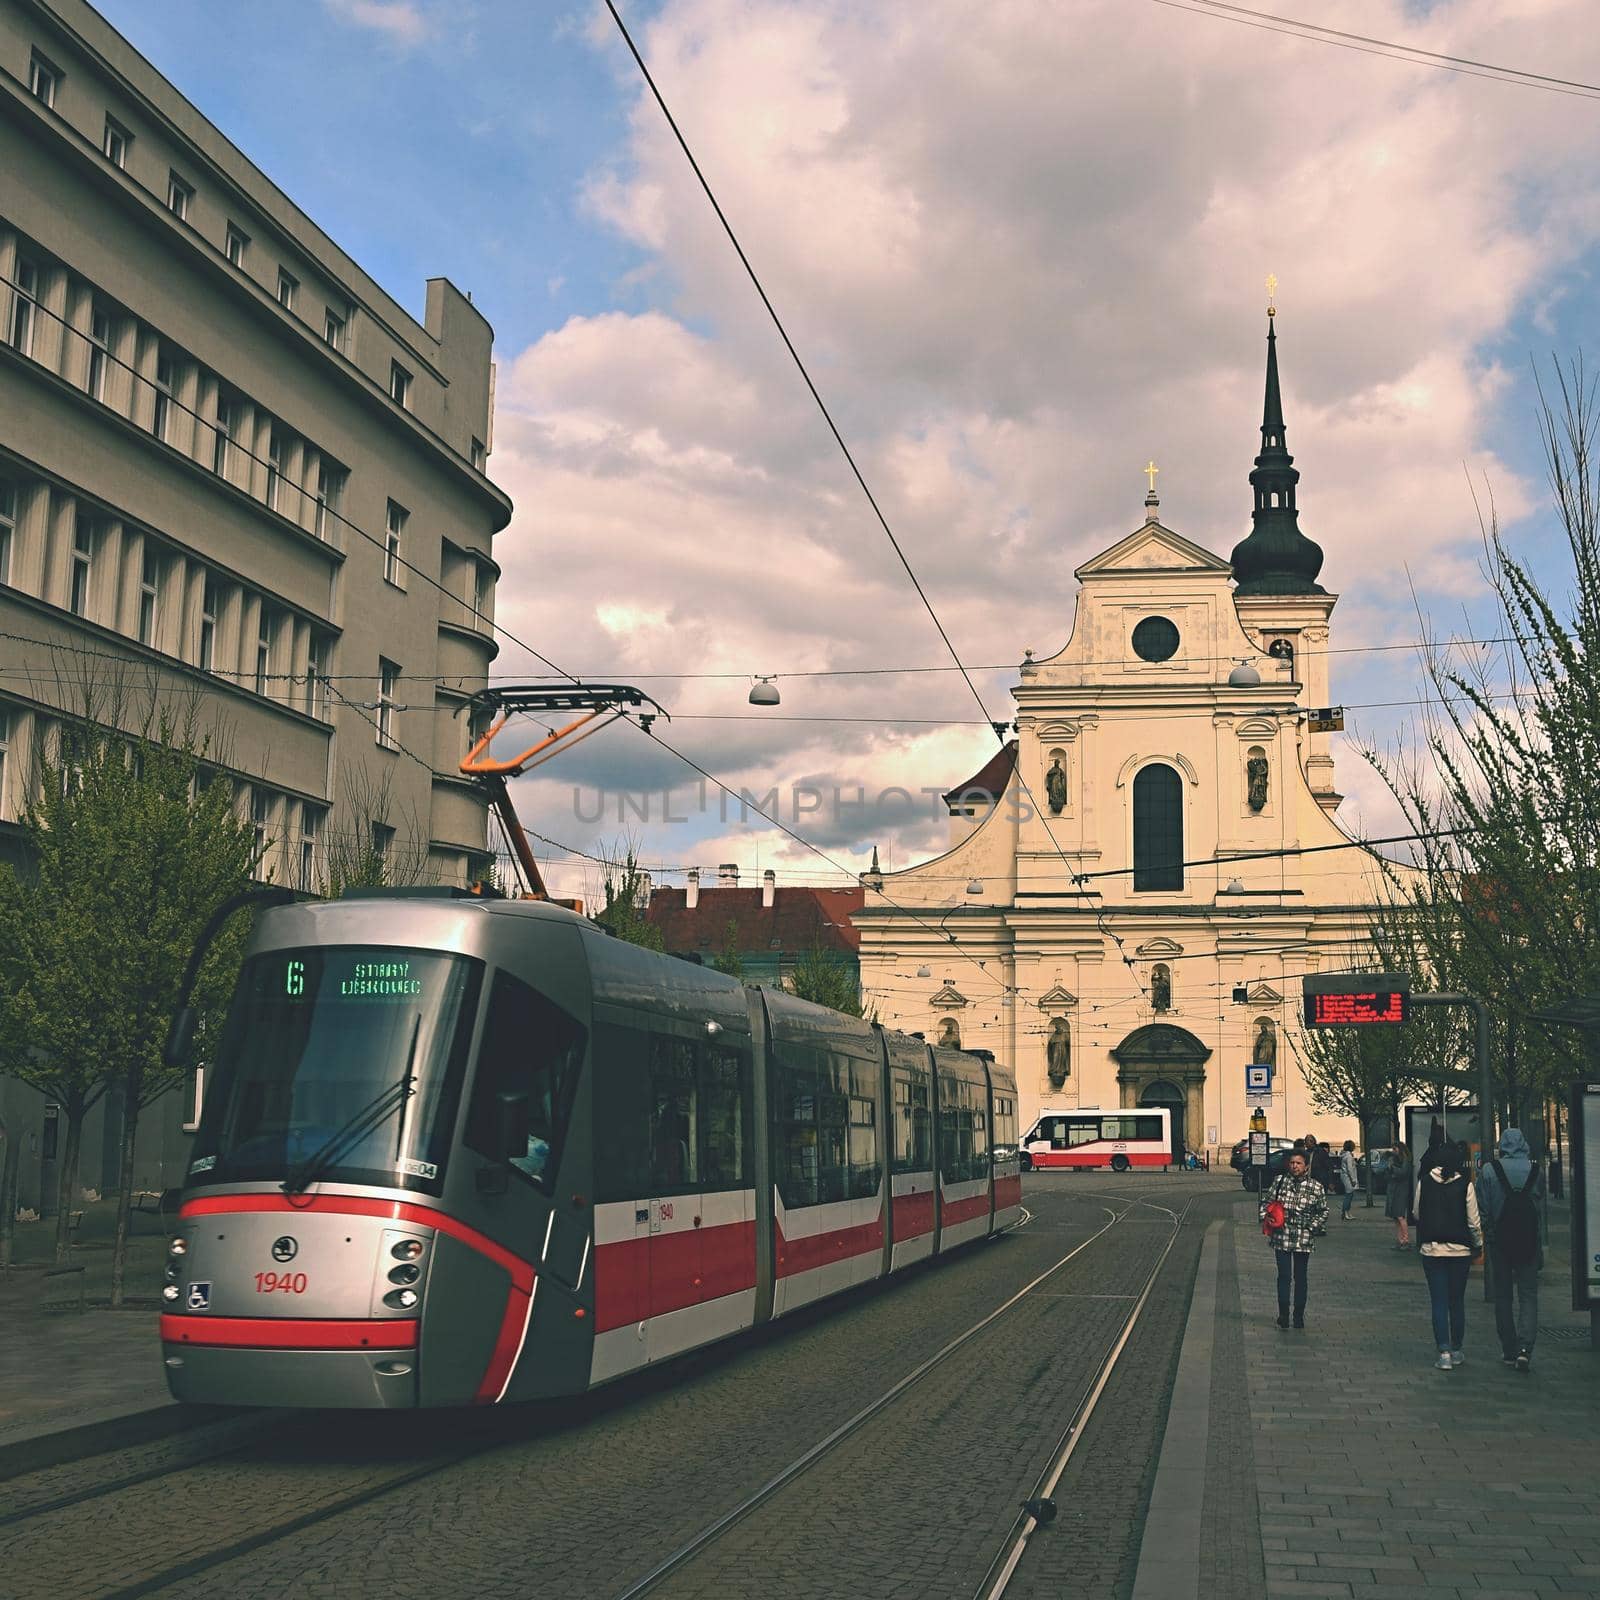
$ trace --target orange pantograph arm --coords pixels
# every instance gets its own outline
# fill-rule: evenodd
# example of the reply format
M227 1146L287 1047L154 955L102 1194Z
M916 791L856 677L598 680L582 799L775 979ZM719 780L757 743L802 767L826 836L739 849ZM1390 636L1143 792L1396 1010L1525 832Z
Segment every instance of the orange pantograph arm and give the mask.
M492 741L509 720L511 713L504 713L472 747L459 765L464 774L481 777L495 776L510 777L520 776L535 755L548 751L577 730L601 715L602 708L596 708L579 717L564 727L553 732L509 761L496 760L487 754Z

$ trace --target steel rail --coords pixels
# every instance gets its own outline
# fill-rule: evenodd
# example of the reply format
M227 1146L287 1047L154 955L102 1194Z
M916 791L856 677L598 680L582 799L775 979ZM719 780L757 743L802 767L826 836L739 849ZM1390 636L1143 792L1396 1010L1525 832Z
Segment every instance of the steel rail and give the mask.
M1075 1409L1004 1544L986 1572L973 1600L1001 1600L1020 1562L1033 1532L1041 1525L1033 1509L1052 1496L1133 1333L1163 1267L1182 1230L1183 1223L1196 1201L1191 1197L1179 1215L1151 1202L1135 1201L1174 1217L1171 1235L1154 1265L1132 1310L1099 1367L1095 1379Z
M947 1359L1060 1270L1125 1217L1138 1202L1132 1202L1122 1212L1112 1212L1108 1221L994 1310L945 1345L723 1515L712 1522L657 1565L614 1596L614 1600L638 1600L701 1553L743 1519L828 1454Z

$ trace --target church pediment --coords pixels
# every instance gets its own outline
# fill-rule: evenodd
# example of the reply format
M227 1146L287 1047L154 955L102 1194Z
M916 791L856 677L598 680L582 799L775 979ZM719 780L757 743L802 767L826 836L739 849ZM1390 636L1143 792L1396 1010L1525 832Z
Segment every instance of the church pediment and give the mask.
M1037 1003L1039 1009L1046 1011L1063 1010L1077 1005L1077 997L1058 982L1040 998Z
M931 996L929 1004L934 1008L942 1010L957 1009L967 1006L970 1002L953 985L947 982Z
M1231 576L1232 568L1228 562L1190 540L1158 523L1148 523L1129 536L1076 569L1075 575L1079 580L1131 571L1143 572L1166 571L1193 574L1200 572L1223 577Z
M1249 1004L1253 1006L1261 1006L1282 1005L1284 996L1268 983L1258 983L1249 988Z
M1163 937L1157 937L1138 946L1135 953L1143 959L1158 960L1182 955L1183 947L1170 939Z

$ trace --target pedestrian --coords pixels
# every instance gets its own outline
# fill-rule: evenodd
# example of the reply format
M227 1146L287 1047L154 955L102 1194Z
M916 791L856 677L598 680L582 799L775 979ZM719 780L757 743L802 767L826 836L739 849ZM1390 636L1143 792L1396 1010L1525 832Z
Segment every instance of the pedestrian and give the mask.
M1528 1373L1537 1330L1539 1272L1543 1264L1542 1223L1545 1195L1543 1175L1521 1130L1507 1128L1500 1137L1497 1157L1486 1163L1478 1179L1478 1197L1488 1240L1496 1321L1504 1364ZM1517 1300L1513 1316L1513 1291Z
M1315 1145L1310 1158L1309 1174L1312 1178L1322 1185L1325 1193L1332 1189L1333 1175L1333 1167L1327 1141Z
M1462 1169L1459 1152L1454 1144L1443 1142L1427 1157L1433 1164L1423 1166L1417 1179L1412 1211L1417 1227L1424 1270L1429 1290L1433 1330L1438 1353L1435 1365L1445 1371L1464 1364L1465 1296L1472 1261L1482 1254L1483 1239L1475 1190Z
M1352 1203L1359 1183L1359 1178L1354 1141L1346 1139L1338 1161L1338 1171L1342 1186L1342 1196L1341 1217L1344 1222L1349 1220Z
M1411 1201L1412 1171L1410 1153L1403 1142L1395 1147L1391 1156L1387 1178L1385 1214L1396 1226L1395 1250L1410 1250L1408 1215Z
M1291 1324L1291 1285L1293 1290L1293 1327L1304 1329L1308 1287L1308 1265L1315 1237L1325 1230L1328 1211L1325 1189L1308 1176L1306 1158L1301 1150L1291 1151L1284 1170L1262 1196L1258 1207L1264 1228L1281 1213L1281 1224L1270 1230L1268 1235L1276 1255L1279 1312L1276 1325L1287 1330ZM1270 1220L1268 1208L1276 1208Z

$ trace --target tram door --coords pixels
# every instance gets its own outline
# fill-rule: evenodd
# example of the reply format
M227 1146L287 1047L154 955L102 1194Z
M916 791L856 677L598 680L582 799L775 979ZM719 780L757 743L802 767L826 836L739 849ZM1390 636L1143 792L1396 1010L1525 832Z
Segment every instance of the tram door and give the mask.
M698 1087L700 1045L689 1039L654 1032L650 1039L649 1161L651 1194L647 1202L648 1270L648 1360L662 1359L700 1342L692 1308L702 1300L704 1267Z

